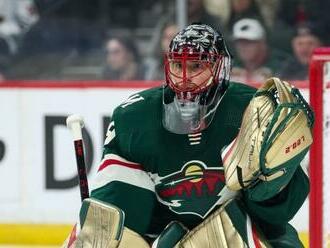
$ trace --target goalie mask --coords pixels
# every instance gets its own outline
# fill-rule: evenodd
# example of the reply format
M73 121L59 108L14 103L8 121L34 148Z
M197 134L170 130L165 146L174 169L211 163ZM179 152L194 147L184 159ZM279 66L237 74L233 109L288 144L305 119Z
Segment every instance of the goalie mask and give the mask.
M231 67L231 56L227 48L223 37L209 26L202 24L192 24L177 34L170 43L169 52L165 54L165 81L163 99L163 124L166 129L174 133L181 134L193 133L201 131L207 127L211 122L227 86Z

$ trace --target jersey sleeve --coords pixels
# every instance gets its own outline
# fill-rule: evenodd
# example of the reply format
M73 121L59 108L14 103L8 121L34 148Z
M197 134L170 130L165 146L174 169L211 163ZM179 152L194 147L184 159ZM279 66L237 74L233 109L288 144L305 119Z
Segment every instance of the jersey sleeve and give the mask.
M125 226L142 235L145 234L149 226L156 198L155 195L154 183L151 179L149 175L144 169L141 163L130 161L133 159L128 159L129 151L127 151L127 145L122 145L121 139L125 139L126 134L116 133L116 119L114 114L114 120L110 123L105 141L103 155L97 172L92 187L91 197L113 204L123 210L125 214Z
M271 198L263 201L254 201L250 199L248 190L243 191L243 201L249 213L253 219L260 223L261 226L268 225L286 225L294 216L300 208L307 197L309 190L309 180L303 169L299 166L290 181L283 190L279 193Z

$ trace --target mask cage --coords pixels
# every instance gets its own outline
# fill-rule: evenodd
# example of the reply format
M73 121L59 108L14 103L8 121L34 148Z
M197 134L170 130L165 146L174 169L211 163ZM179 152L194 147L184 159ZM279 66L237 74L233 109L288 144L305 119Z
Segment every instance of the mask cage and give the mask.
M166 83L180 98L187 99L194 97L197 94L218 83L218 78L220 73L219 69L223 67L222 66L223 56L218 54L210 53L184 52L169 52L164 54L165 66L165 73Z

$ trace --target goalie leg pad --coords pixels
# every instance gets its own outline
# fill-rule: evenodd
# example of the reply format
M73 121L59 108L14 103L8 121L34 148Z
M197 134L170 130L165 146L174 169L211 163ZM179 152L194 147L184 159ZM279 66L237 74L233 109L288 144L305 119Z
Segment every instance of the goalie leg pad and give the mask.
M237 200L228 201L228 202L212 214L204 221L199 225L188 233L174 248L197 248L201 247L216 248L236 248L257 247L266 248L271 246L262 238L262 235L257 230L255 225L251 224L250 218L248 216L242 208Z
M75 244L76 248L80 247L89 248L100 248L105 247L114 248L118 247L119 242L122 236L124 227L124 215L123 211L118 208L114 206L100 201L92 198L88 198L83 201L80 211L79 217L81 229L77 237Z
M118 248L131 248L135 247L136 248L150 248L150 245L137 233L126 227L124 227L122 238L120 241Z
M124 227L124 212L120 209L110 204L92 198L88 198L83 201L80 211L79 218L80 223L75 226L74 230L68 239L67 239L62 247L73 248L128 248L132 247L143 248L148 248L150 247L146 241L138 234L126 227Z

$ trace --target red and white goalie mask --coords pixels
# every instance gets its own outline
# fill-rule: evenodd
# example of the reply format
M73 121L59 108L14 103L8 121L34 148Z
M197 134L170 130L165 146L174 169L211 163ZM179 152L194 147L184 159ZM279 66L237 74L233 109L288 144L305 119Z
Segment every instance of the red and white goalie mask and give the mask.
M166 129L174 133L181 134L193 133L201 131L209 125L213 118L216 109L219 104L224 93L229 79L229 74L231 67L231 56L228 51L222 36L215 31L209 26L201 24L192 24L176 35L170 45L169 52L165 54L165 80L163 100L163 124Z

